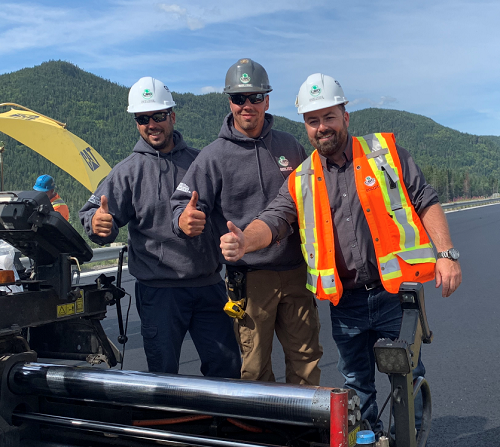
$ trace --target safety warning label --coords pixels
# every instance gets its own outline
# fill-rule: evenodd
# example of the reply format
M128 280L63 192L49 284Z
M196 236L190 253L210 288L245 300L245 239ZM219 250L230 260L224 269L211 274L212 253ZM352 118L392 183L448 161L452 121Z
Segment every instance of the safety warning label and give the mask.
M61 318L82 313L84 312L84 302L83 289L80 292L80 297L74 302L57 305L57 318Z

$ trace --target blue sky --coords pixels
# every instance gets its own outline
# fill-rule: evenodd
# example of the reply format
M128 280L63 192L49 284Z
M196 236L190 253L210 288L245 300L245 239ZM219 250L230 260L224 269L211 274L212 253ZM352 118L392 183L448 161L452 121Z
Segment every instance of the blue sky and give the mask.
M346 110L353 111L369 107L391 108L424 115L441 124L463 132L481 135L500 135L500 2L496 0L420 0L416 1L394 0L319 0L312 2L301 0L204 1L196 0L148 1L126 0L50 1L2 0L0 11L0 74L38 65L49 60L62 60L70 62L89 72L128 87L143 76L153 76L165 82L172 91L198 94L222 90L227 69L240 58L249 57L262 64L268 72L273 90L270 101L270 113L299 120L293 102L301 84L311 73L322 72L339 80L350 103ZM0 98L0 102L7 102L10 98Z

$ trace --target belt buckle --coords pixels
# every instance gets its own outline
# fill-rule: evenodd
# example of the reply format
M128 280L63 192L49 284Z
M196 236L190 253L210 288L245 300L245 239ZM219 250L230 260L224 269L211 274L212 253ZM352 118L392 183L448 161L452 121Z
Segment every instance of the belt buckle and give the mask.
M365 284L364 286L367 291L368 291L372 290L380 286L381 284L381 283L376 281L369 284Z

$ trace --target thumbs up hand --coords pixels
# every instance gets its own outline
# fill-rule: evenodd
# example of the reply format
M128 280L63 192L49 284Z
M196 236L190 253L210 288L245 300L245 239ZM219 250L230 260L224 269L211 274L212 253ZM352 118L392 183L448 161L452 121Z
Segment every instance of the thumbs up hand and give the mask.
M101 205L96 211L92 219L92 229L93 233L100 237L106 237L110 235L113 224L113 218L111 214L109 214L108 204L107 197L103 195L101 197Z
M179 218L179 226L184 233L188 236L193 237L198 235L202 233L204 229L206 222L206 216L204 212L197 209L196 207L198 199L198 194L196 191L192 191L192 196L188 204L182 213Z
M220 246L223 255L227 261L234 262L242 258L245 253L245 239L243 233L240 228L239 228L230 221L228 221L227 225L229 232L224 235L220 238L221 241Z

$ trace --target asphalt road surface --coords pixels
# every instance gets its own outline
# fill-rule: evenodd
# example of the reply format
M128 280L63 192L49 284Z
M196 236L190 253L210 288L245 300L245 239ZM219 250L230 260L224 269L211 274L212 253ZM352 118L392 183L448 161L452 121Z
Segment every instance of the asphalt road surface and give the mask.
M427 283L425 287L426 308L429 324L435 336L431 345L423 345L422 357L427 370L426 378L431 386L433 414L431 431L427 447L445 447L500 446L500 289L499 285L500 275L500 205L491 205L446 214L455 246L460 250L460 261L463 271L463 284L450 298L442 298L440 289L436 289L434 283ZM133 298L134 280L127 272L123 278L123 286L132 295L128 325L128 340L125 353L124 369L143 371L147 370L140 332L140 323ZM321 337L324 353L320 366L322 371L321 386L342 387L343 379L337 369L338 354L330 332L328 302L318 302L322 325ZM188 375L200 375L198 356L188 333L182 349L180 373ZM118 327L115 308L111 307L102 325L111 340L117 344ZM284 362L281 347L275 339L273 351L273 365L277 381L284 381ZM383 403L389 391L388 378L378 373L377 382L379 406ZM124 298L122 305L126 313L129 299ZM93 280L88 277L85 282Z

